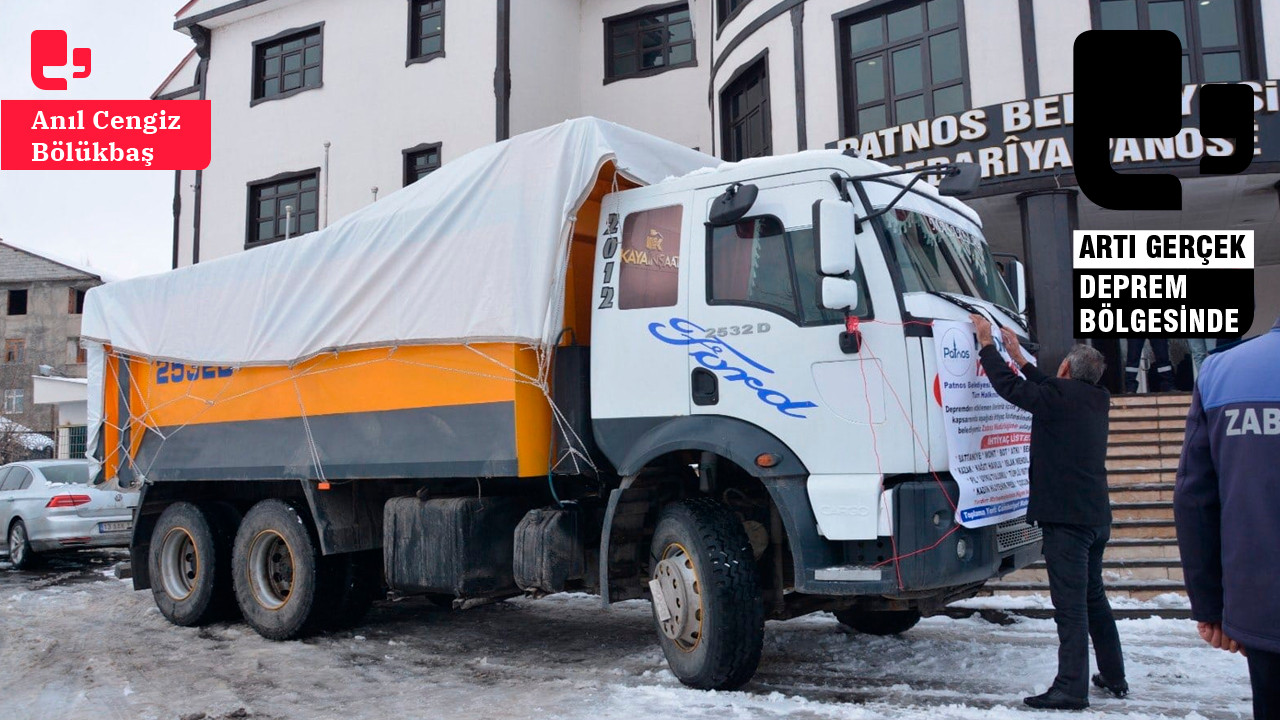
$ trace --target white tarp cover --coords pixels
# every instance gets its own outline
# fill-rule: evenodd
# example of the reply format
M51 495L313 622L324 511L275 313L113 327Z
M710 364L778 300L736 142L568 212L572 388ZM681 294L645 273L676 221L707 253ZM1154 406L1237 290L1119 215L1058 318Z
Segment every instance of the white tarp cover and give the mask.
M153 276L112 283L90 290L84 309L82 336L134 355L212 365L287 364L333 349L397 344L496 341L549 344L561 329L561 289L573 212L585 198L604 162L614 160L620 172L644 185L720 163L715 158L648 134L593 118L581 118L525 134L463 155L425 178L319 230L297 238Z

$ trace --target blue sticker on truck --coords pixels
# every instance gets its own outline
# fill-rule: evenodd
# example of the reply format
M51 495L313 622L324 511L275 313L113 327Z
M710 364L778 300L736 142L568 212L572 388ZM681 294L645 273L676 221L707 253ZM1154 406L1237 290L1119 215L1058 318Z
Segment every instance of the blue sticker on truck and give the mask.
M817 407L816 403L805 401L795 401L782 392L768 388L762 380L754 375L753 370L772 375L774 371L754 360L721 339L706 337L708 330L684 318L672 317L667 324L656 322L648 324L648 331L657 339L665 343L689 348L689 356L698 362L702 367L717 373L726 381L742 383L754 392L759 400L787 416L803 419L807 416L796 411Z
M230 377L234 372L233 367L217 366L202 366L182 363L159 361L156 365L156 373L155 380L156 384L164 384L186 382L193 382L198 380Z

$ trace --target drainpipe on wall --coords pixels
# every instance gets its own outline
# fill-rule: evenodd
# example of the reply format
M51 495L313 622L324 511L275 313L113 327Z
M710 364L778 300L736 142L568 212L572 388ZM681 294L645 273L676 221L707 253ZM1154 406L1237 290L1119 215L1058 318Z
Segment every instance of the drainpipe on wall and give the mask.
M327 220L329 212L329 169L330 149L331 145L330 141L323 142L324 152L324 156L322 173L323 175L323 191L324 195L323 206L323 214L320 227L327 227Z
M181 170L175 170L174 190L174 194L172 206L173 220L172 243L172 268L177 268L179 263L179 247L181 204Z
M197 24L190 27L191 35L196 44L196 50L199 60L196 72L196 78L199 89L199 100L205 100L207 87L207 72L211 47L211 31ZM194 186L192 264L199 264L201 219L202 193L202 180L203 170L196 170Z
M509 104L511 91L510 58L510 17L511 5L510 0L497 0L497 54L494 83L496 113L495 124L497 142L510 138L510 108Z

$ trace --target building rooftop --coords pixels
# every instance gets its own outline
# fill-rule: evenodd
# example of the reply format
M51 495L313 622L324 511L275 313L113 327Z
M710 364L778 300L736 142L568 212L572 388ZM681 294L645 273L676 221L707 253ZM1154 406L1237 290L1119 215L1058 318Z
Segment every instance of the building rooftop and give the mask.
M0 283L23 283L35 281L105 281L100 274L85 270L35 252L18 247L12 244L0 241Z

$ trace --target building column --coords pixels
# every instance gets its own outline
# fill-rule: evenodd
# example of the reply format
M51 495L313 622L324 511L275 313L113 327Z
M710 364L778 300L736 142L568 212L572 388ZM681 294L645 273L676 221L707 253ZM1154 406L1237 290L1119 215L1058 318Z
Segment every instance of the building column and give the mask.
M1016 196L1020 211L1028 290L1028 313L1035 336L1040 345L1038 356L1039 365L1052 375L1073 344L1073 310L1072 233L1078 226L1077 191L1073 189L1054 189L1024 193Z

